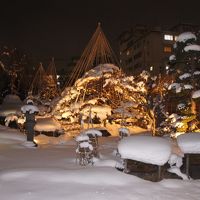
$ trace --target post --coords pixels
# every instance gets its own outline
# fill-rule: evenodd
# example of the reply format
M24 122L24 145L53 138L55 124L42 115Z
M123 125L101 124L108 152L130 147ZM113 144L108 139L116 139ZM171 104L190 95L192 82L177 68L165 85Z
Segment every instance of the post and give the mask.
M162 180L161 179L161 176L162 172L161 174L162 170L162 168L159 164L158 166L158 181Z
M189 178L189 154L186 154L186 174Z

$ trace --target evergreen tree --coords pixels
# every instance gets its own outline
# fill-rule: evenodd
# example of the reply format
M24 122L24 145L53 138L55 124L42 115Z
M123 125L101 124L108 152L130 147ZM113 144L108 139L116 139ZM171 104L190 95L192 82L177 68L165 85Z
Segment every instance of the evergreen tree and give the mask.
M169 70L169 74L173 77L173 83L169 85L168 90L168 104L170 114L175 113L171 117L173 124L176 129L176 132L182 132L193 131L195 128L194 123L198 120L196 102L198 95L198 91L200 88L200 46L196 35L190 32L184 32L177 37L177 41L174 45L174 54L170 56L169 61L170 66ZM196 96L193 95L196 93Z

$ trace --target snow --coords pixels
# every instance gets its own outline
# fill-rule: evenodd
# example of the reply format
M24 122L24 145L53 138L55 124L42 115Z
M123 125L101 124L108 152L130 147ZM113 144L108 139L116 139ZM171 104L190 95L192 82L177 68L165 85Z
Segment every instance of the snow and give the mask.
M186 133L188 134L183 134L178 136L177 139L178 144L183 152L186 153L199 154L200 152L200 133Z
M188 52L189 51L200 51L200 45L192 44L190 45L189 45L185 47L184 46L184 51Z
M98 136L102 136L102 134L99 130L95 129L90 128L92 129L87 129L81 132L82 135L87 135Z
M197 39L195 35L193 33L189 32L183 32L185 33L181 33L177 38L176 42L186 42L188 40L192 39L196 40Z
M92 151L93 150L93 146L88 142L81 142L80 144L80 148L88 148Z
M14 114L8 114L5 119L4 122L5 120L5 125L8 126L9 126L9 123L13 121L18 121L18 117Z
M78 142L82 141L86 141L90 139L89 138L87 135L79 135L74 139Z
M136 160L141 162L153 164L158 165L164 165L169 159L171 152L171 147L170 143L166 140L162 138L149 136L130 136L121 140L118 146L118 150L122 158Z
M128 128L121 127L121 129L120 127L118 131L124 133L128 135L130 134L130 132Z
M23 113L29 112L30 114L39 112L39 110L37 106L33 105L25 105L21 107L22 114Z
M200 97L200 90L196 90L198 91L194 91L192 95L192 98L195 99Z
M168 90L170 90L175 89L176 93L180 93L182 89L179 83L173 83L169 85Z
M182 74L180 77L179 75L179 79L183 80L184 79L189 78L187 77L191 77L191 74L189 73L186 73Z
M176 56L175 55L171 55L169 58L170 61L175 60L176 60Z
M165 179L159 182L152 182L143 180L135 176L123 173L115 169L116 161L113 153L117 146L118 138L114 137L105 138L101 136L100 145L100 159L94 159L94 166L79 166L75 161L75 155L76 144L73 138L65 137L63 144L41 144L36 148L31 148L23 146L25 139L25 135L15 130L0 126L0 188L1 200L36 200L40 199L49 200L64 200L68 199L72 200L121 200L123 196L123 200L153 200L157 199L168 200L174 200L175 197L178 200L199 199L200 180L191 180Z
M83 113L84 113L83 119L86 119L89 115L90 111L91 113L91 118L94 118L96 113L97 113L97 116L102 120L106 119L107 117L107 115L111 115L111 107L106 105L98 106L100 105L87 105L89 106L85 106L81 111Z
M37 122L34 128L34 130L40 132L44 131L49 132L54 131L52 132L57 131L62 131L62 128L60 124L53 118L50 117L46 118L38 117L37 116L36 121Z
M196 71L192 74L196 75L200 75L200 71Z
M191 89L189 90L193 89L193 86L189 84L185 84L187 85L184 85L184 89Z

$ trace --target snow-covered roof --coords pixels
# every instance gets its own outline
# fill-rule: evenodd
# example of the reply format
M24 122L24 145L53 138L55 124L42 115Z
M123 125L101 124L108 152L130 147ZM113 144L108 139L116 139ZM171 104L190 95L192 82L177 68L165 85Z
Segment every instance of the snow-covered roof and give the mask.
M186 32L182 33L178 36L176 41L179 42L185 42L190 39L192 39L196 40L197 39L195 35L191 32Z
M124 139L120 141L118 146L118 150L122 158L126 159L130 159L146 163L158 165L162 165L166 163L169 159L171 152L171 146L168 140L164 139L164 138L148 136L131 136L129 137Z
M177 142L179 146L184 153L191 153L195 154L196 153L200 153L200 133L186 133L188 134L183 134L178 136L177 138Z
M189 45L185 47L184 46L184 51L188 52L189 51L200 51L200 45L192 44L190 45Z

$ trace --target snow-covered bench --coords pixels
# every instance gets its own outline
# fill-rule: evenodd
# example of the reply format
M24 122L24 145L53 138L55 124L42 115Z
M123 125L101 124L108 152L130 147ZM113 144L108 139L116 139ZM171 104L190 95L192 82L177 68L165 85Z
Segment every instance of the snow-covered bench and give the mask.
M160 180L161 178L161 166L162 166L167 163L170 157L171 153L171 145L169 141L163 138L159 137L145 136L138 135L136 136L131 136L123 139L119 142L118 147L118 151L121 157L125 162L125 171L128 171L127 160L131 160L138 161L143 163L150 164L158 166L158 178L156 179Z

